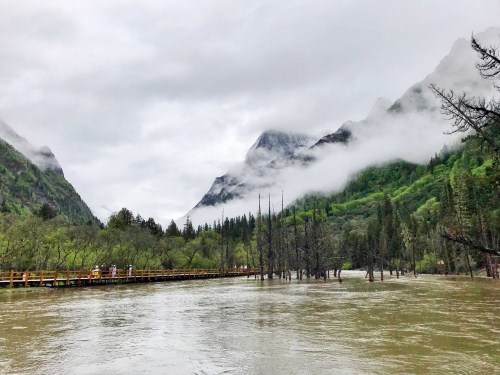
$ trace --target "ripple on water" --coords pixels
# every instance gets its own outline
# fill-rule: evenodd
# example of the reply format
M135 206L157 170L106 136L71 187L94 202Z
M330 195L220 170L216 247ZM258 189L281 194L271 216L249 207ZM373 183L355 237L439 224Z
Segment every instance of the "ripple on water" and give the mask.
M496 321L500 304L498 288L487 282L428 276L393 278L387 276L384 282L367 283L363 273L342 272L344 282L309 280L286 282L282 280L226 279L97 288L57 290L42 294L30 293L29 297L11 297L0 311L0 373L41 373L45 372L91 374L99 372L148 373L242 374L277 373L417 373L493 373L500 365L499 330Z

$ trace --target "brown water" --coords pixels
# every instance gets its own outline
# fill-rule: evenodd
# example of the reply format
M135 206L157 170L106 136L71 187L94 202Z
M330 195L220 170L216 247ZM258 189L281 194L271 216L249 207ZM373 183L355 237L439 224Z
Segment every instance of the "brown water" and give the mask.
M0 291L0 374L8 374L317 374L398 374L405 373L428 374L500 374L500 283L492 280L422 276L416 279L408 277L369 284L361 273L346 273L342 284L332 281L296 281L266 280L262 282L249 278L221 279L69 289L31 289L27 291Z

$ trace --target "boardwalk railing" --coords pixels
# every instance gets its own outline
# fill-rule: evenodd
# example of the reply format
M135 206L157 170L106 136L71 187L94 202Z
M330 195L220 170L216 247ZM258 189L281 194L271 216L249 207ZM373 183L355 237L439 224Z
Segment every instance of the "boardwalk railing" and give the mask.
M148 282L157 281L180 280L205 278L230 277L256 275L259 271L255 269L244 269L238 268L222 271L218 269L175 269L169 270L165 269L155 270L131 270L117 269L116 272L109 271L91 270L23 271L4 271L0 272L0 287L32 286L49 286L53 287L68 286L84 286L104 284L135 282Z

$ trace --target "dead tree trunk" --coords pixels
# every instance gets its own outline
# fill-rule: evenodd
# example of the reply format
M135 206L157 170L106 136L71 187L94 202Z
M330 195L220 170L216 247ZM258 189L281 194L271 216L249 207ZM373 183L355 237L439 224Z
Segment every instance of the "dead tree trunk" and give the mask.
M268 221L268 238L267 236L268 242L268 254L267 252L268 258L268 279L272 279L274 275L274 255L272 245L272 225L270 197L270 194L269 196L269 200Z

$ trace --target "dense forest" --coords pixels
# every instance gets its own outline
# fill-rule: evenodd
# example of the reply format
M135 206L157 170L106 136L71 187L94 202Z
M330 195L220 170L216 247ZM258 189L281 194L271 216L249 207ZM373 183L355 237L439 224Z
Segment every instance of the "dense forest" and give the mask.
M224 217L195 228L189 218L180 229L173 220L165 230L153 218L145 219L125 208L110 217L107 225L99 225L90 220L85 224L76 224L46 207L41 207L34 215L14 212L4 205L0 217L0 268L21 270L54 269L88 269L100 264L133 265L137 268L214 268L253 267L261 269L261 277L288 277L294 269L298 278L327 278L330 272L340 279L341 269L366 269L370 281L384 278L384 271L398 276L405 273L473 274L482 269L489 277L499 277L500 207L499 203L500 164L499 160L500 118L499 102L482 98L476 99L431 86L431 90L441 99L444 115L450 117L451 132L464 132L463 144L453 150L446 148L429 160L428 165L417 165L402 161L368 168L353 178L343 191L326 196L311 194L286 207L263 196L256 203L256 212L232 218ZM477 66L479 73L494 84L500 80L500 63L496 49L482 47L472 39L472 47L479 53L480 61Z
M62 172L51 169L40 169L29 159L0 138L0 211L13 213L23 216L39 213L50 216L58 215L71 222L78 223L98 223L98 221L70 183L66 180Z

